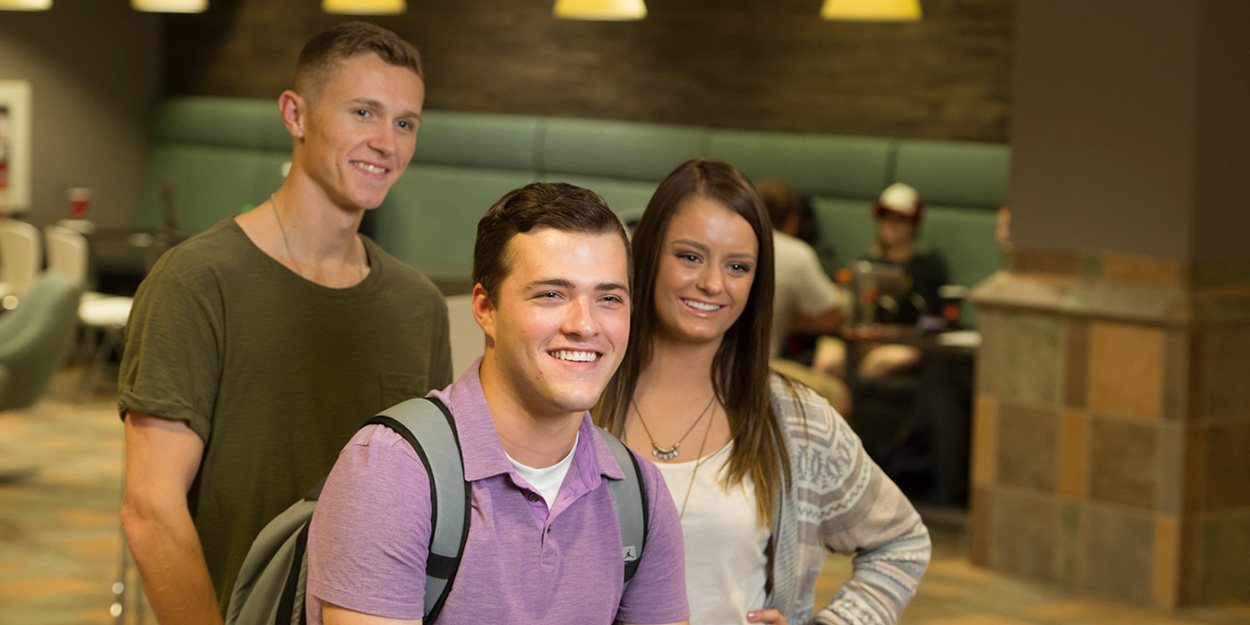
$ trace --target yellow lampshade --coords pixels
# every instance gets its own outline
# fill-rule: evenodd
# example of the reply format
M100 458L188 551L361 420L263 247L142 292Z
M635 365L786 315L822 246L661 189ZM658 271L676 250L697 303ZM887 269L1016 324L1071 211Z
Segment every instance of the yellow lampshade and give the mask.
M406 0L323 0L321 9L327 13L358 15L392 15L401 14L406 11Z
M0 10L16 10L27 11L46 10L51 8L52 4L52 0L0 0Z
M208 4L208 0L131 0L131 7L136 10L150 12L181 13L200 13L206 11Z
M612 21L635 20L643 19L647 15L647 10L643 0L557 0L554 6L553 13L557 18L566 19Z
M919 21L922 17L922 12L919 0L825 0L821 10L821 18L828 20L877 21Z

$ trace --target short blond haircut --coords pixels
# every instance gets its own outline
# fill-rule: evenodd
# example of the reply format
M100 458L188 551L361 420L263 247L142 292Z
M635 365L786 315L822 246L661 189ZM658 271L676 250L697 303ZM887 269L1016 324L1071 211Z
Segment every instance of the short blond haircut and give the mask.
M307 99L315 98L330 79L343 61L364 54L376 54L381 60L390 65L409 69L423 80L423 73L419 51L412 45L391 31L373 24L357 21L340 24L315 36L305 44L298 58L294 87L296 92Z

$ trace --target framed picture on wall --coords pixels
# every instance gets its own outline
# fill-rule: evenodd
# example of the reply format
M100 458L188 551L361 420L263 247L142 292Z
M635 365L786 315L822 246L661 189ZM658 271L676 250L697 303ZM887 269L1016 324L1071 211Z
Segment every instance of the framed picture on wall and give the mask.
M31 183L30 110L31 91L29 82L24 80L0 80L0 213L22 214L29 208Z

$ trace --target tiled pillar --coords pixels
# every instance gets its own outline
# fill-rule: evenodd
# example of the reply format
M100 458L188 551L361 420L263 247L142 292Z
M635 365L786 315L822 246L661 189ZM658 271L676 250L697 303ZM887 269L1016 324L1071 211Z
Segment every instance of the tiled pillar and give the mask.
M1105 253L1076 254L1014 253L1012 267L979 286L975 293L983 338L978 364L973 450L972 557L975 563L1020 576L1057 581L1094 593L1161 607L1250 599L1250 265L1215 272L1170 261Z
M1243 34L1250 28L1250 3L1221 0L1112 2L1049 0L1014 5L1011 198L1013 251L1009 268L973 289L983 341L978 356L971 504L973 561L1009 573L1062 582L1085 591L1163 607L1250 599L1250 270L1245 173L1250 170L1250 55L1245 54Z

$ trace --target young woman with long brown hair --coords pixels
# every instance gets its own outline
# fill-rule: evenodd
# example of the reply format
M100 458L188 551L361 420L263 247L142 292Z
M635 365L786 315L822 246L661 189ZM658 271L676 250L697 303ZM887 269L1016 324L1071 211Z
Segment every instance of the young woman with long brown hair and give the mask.
M608 388L596 416L601 424L660 467L681 515L686 552L687 589L694 625L734 623L894 623L914 592L930 554L929 534L909 501L869 458L846 422L818 394L768 370L773 284L771 222L749 180L729 163L696 159L682 164L661 183L633 233L635 268L630 340L626 358ZM814 583L830 550L855 556L853 577L829 604L813 615Z

